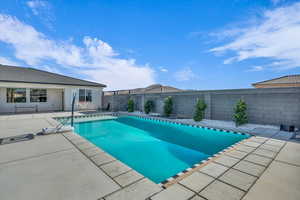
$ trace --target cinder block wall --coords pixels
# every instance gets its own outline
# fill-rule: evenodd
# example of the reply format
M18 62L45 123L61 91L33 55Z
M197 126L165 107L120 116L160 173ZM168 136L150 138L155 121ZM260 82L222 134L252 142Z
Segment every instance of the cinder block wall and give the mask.
M163 114L163 104L165 98L169 96L173 96L174 105L173 109L175 114L181 117L191 118L193 116L197 99L202 99L206 102L207 106L205 118L209 119L226 120L232 120L233 113L233 109L237 101L242 98L246 101L248 107L247 111L250 123L267 124L272 124L276 125L283 124L295 125L300 127L300 88L257 88L253 89L220 90L200 91L192 91L168 93L140 94L104 96L103 103L104 103L103 108L105 108L109 102L113 111L126 111L127 107L127 101L131 98L135 101L135 110L143 111L144 103L148 100L152 100L156 106L154 112Z

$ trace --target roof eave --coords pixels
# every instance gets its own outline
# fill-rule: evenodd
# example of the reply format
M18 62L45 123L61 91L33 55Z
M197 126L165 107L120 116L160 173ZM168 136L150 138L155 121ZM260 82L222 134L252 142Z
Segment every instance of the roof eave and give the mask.
M43 84L58 85L62 85L77 86L93 87L103 87L103 88L107 87L107 86L103 84L99 84L95 83L95 85L81 84L73 84L63 83L59 83L43 82L36 82L24 81L20 81L4 80L0 80L0 82L4 82L17 83L24 83L39 84Z

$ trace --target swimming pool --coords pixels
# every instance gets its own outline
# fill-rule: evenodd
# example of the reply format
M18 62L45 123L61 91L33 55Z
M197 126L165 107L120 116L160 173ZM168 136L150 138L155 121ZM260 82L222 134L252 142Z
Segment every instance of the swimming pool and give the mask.
M203 128L189 126L134 116L121 116L116 119L82 122L75 123L75 132L101 148L116 158L153 181L159 183L180 172L210 157L228 147L240 141L249 137L248 135L237 134L230 132L226 132Z

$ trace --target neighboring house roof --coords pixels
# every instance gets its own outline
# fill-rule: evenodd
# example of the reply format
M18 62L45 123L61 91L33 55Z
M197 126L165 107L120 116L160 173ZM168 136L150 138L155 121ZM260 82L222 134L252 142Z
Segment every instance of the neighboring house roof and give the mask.
M277 78L272 79L260 82L254 83L251 85L262 85L267 84L265 85L276 84L293 84L300 83L300 74L296 74L298 75L290 75L284 76Z
M104 93L107 95L112 95L117 92L119 94L129 94L127 93L134 94L151 93L169 92L176 92L181 91L183 90L174 87L168 86L164 86L160 84L154 84L144 88L140 88L125 90L107 91Z
M160 84L154 84L152 85L151 85L147 87L143 88L139 88L131 90L129 91L136 92L150 93L153 92L169 92L182 91L179 89L174 87L168 86L164 86Z
M0 63L0 81L5 82L16 82L27 83L48 84L65 85L84 86L105 87L106 87L106 85L98 83L83 80L66 76L58 74L40 70L32 68L18 67L14 66L2 65Z
M144 87L144 91L150 91L158 89L160 89L164 91L180 91L182 90L174 87L168 86L164 86L160 84L154 84L149 86L145 88Z

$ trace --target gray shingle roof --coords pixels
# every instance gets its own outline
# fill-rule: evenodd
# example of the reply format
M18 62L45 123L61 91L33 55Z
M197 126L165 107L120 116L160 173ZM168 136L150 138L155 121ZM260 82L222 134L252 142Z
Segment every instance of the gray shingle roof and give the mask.
M264 81L255 83L252 85L263 84L291 84L300 83L300 74L296 74L298 75L290 75L284 76L277 78Z
M66 76L54 73L52 73L45 71L39 70L32 68L19 67L3 65L0 64L0 81L9 82L33 83L44 84L70 85L81 86L89 86L102 87L106 87L105 85L98 83L83 80Z

